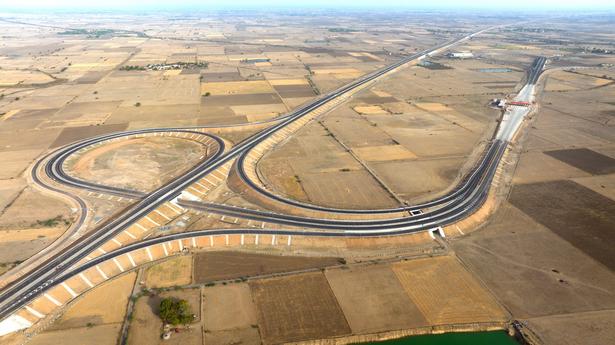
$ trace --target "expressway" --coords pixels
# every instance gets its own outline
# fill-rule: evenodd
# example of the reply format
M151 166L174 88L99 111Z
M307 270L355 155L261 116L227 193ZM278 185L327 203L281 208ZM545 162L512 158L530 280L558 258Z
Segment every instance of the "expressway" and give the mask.
M221 150L197 165L180 177L139 200L116 218L108 221L90 233L74 242L60 253L42 264L34 270L3 290L0 296L0 319L3 319L51 287L59 283L62 277L76 270L71 268L79 262L89 253L166 201L176 198L186 187L237 157L250 148L293 122L334 99L346 94L409 62L423 58L429 54L443 50L485 31L481 31L412 55L384 68L366 75L351 83L319 98L303 106L284 117L276 124L252 136L225 152ZM489 186L487 182L491 180L500 157L507 143L495 140L487 156L492 157L486 170L482 170L481 177L474 180L477 187L465 194L469 202L459 205L448 213L437 218L426 220L422 223L393 230L383 229L388 234L398 234L417 231L429 224L436 224L436 222L450 222L468 215L481 204L480 200L485 196ZM48 173L63 183L80 184L82 188L99 188L92 185L83 185L82 181L72 181L62 174L61 170L50 167ZM76 151L103 138L99 137L88 141L84 141L61 152ZM358 230L335 235L368 235ZM217 230L222 233L233 231L248 233L254 230ZM52 161L57 162L62 159L63 154L57 154ZM369 235L376 235L382 231L374 229ZM324 232L313 232L314 235L324 236ZM122 194L127 191L115 191ZM159 129L164 132L170 129ZM329 236L335 233L325 233Z
M249 186L249 188L265 197L284 204L309 210L340 213L345 214L370 214L395 213L407 211L413 213L420 209L427 208L453 203L457 200L461 200L466 197L467 189L475 186L471 183L473 179L482 174L486 164L485 158L482 160L466 180L461 182L453 191L442 197L419 204L386 209L371 209L367 210L353 209L343 209L320 206L286 198L272 193L253 181L247 175L245 162L251 150L247 150L240 155L237 161L237 171L243 183ZM494 146L497 146L498 141L508 142L517 131L528 109L524 107L513 106L504 116L503 120L494 136L494 139L486 149L488 155ZM535 85L542 72L547 59L544 57L536 57L527 73L526 83L514 100L517 101L524 101L530 103L533 101Z

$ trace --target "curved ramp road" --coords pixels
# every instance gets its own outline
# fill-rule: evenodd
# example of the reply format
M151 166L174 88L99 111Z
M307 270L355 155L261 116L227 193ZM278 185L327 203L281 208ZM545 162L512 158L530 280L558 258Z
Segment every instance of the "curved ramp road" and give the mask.
M395 213L407 211L414 212L423 208L428 208L442 205L454 202L465 197L464 191L472 187L471 181L476 175L481 173L482 167L487 163L486 160L481 161L466 181L462 181L460 185L450 193L442 197L426 202L419 204L386 209L372 209L368 210L350 209L343 209L320 206L286 198L265 189L262 186L250 179L246 171L245 161L248 156L255 145L243 152L237 160L237 169L240 179L253 190L265 197L290 206L310 210L348 214L368 214ZM511 141L512 137L517 131L528 111L527 107L512 106L506 114L495 135L495 140L506 141ZM527 73L526 84L521 90L518 96L513 100L526 102L530 103L534 101L534 87L538 79L542 72L547 59L544 57L537 57L532 64ZM489 158L489 154L494 144L493 142L487 149L486 157Z
M134 204L118 217L107 222L73 243L56 256L51 258L34 270L3 290L0 296L0 319L4 319L53 286L60 283L67 275L72 274L81 268L70 269L100 246L166 201L174 199L190 185L234 159L254 146L305 115L365 84L374 80L407 63L441 51L490 29L486 29L407 57L391 65L366 75L295 110L270 127L248 138L226 152L219 151L175 180L161 187ZM488 190L491 179L507 143L497 140L490 146L491 158L472 181L474 187L463 192L466 197L463 202L452 205L440 213L418 218L413 222L393 227L385 225L379 228L362 229L358 228L340 231L292 231L292 234L311 236L364 236L395 235L418 231L444 223L449 223L467 216L482 204ZM59 162L69 156L68 151L75 152L84 147L103 140L99 137L66 147L53 160ZM57 167L50 167L49 174L64 183L79 184L83 182L67 179ZM256 230L205 230L209 233L221 234L252 233ZM190 233L171 235L172 236L195 236ZM96 188L97 186L83 185L83 188ZM165 132L170 129L158 129Z

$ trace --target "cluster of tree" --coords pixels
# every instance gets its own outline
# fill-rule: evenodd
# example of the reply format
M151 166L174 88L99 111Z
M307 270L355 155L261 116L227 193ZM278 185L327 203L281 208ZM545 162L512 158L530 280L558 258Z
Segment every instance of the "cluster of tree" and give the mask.
M124 71L141 70L146 70L146 68L142 66L130 65L126 65L121 67L120 66L120 70Z
M333 28L329 28L328 30L329 32L342 33L348 33L359 32L359 30L350 28L344 28L337 27Z
M190 306L186 300L179 299L175 298L165 298L161 300L159 314L161 319L166 323L174 325L187 324L193 321L193 315Z

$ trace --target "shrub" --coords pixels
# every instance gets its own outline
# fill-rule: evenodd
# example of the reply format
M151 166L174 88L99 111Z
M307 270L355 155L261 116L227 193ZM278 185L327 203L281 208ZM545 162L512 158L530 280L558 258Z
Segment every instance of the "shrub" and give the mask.
M159 314L164 323L168 323L174 325L182 324L186 324L192 321L193 317L188 302L184 300L173 298L163 298L160 303L160 309Z

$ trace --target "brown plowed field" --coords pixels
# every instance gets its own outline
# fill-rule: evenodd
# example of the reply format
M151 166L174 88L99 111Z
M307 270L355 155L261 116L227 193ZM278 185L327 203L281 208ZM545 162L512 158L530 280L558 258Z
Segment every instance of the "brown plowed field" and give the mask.
M210 252L208 253L201 253L196 256L194 266L194 278L196 283L204 283L210 281L232 279L243 277L253 276L315 268L320 268L335 265L339 263L337 258L317 258L284 256L229 252Z
M537 222L542 224L561 237L588 255L611 269L615 271L615 256L612 251L615 246L615 201L608 198L572 181L566 180L520 185L514 186L510 198L510 202Z
M257 306L257 312L258 324L264 344L275 344L312 339L317 339L350 334L351 330L337 301L323 273L309 273L306 274L256 281L250 283L254 300Z

